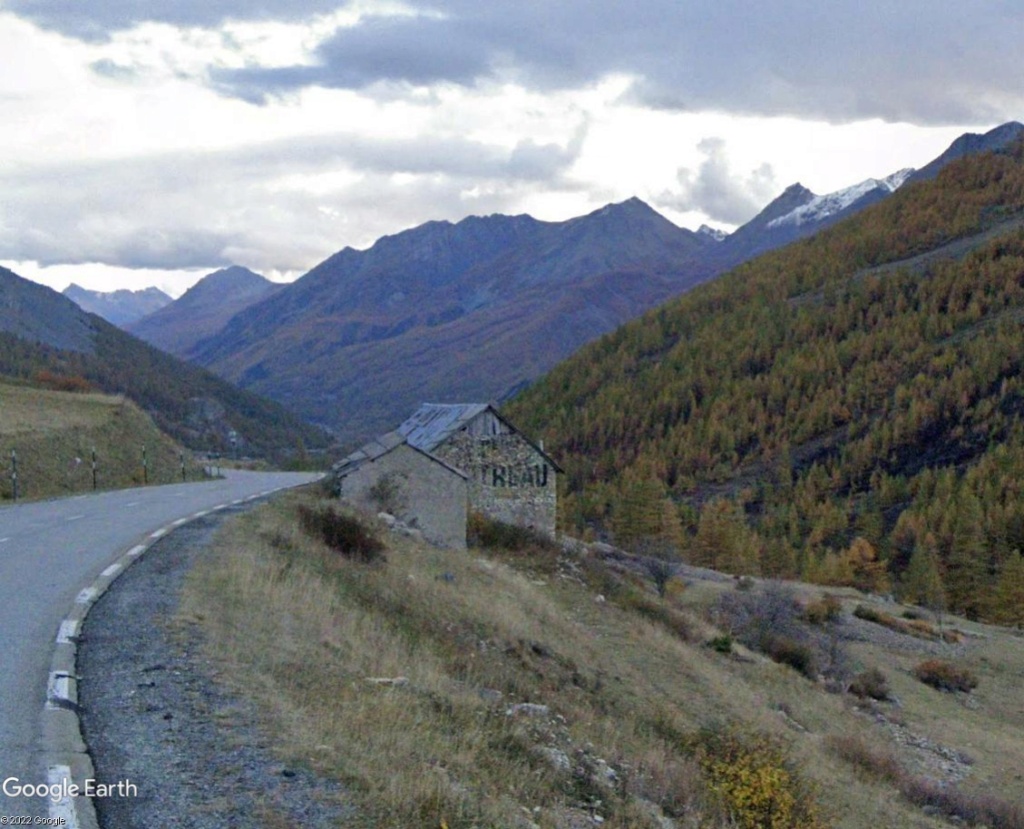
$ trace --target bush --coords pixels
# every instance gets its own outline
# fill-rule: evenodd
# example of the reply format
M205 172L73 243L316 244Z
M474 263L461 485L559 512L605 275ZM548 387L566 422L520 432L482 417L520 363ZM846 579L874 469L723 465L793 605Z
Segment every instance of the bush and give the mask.
M853 615L858 618L878 624L885 624L886 615L879 612L862 604L858 604L854 610Z
M977 677L970 670L939 660L928 660L919 664L914 670L914 675L922 682L942 691L954 692L958 691L969 692L979 685Z
M349 558L366 563L384 560L385 545L364 523L354 517L338 513L329 506L311 507L303 504L297 508L301 527L308 535L319 540L330 548Z
M761 589L745 592L724 592L716 603L714 623L748 647L764 653L777 662L788 665L809 678L816 679L819 673L834 677L846 674L847 657L842 643L837 636L828 634L808 625L805 616L805 609L797 600L793 591L786 587L770 583Z
M749 734L730 729L706 729L697 738L696 757L710 789L732 820L731 825L744 829L818 829L826 825L820 817L811 791L789 759L786 747L781 741L769 735L759 733Z
M766 636L762 641L761 650L774 661L792 667L807 678L816 679L818 675L818 662L811 647L784 636Z
M732 653L733 645L733 640L731 636L727 634L713 638L707 642L707 647L718 653L727 654Z
M857 675L850 684L849 692L861 698L869 698L881 701L888 700L890 692L887 677L878 668L872 668Z
M810 603L805 607L804 614L805 620L814 625L822 625L837 620L842 615L842 605L838 598L832 595L826 595L819 600Z
M510 552L519 552L526 551L533 547L556 552L560 549L551 538L533 529L492 519L480 513L470 513L467 528L467 540L471 547L498 549Z

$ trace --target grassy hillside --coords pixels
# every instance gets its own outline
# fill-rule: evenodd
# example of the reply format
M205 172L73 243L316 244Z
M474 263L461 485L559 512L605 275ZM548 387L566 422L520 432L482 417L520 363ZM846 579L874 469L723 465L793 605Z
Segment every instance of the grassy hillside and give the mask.
M41 389L0 379L0 502L13 499L11 452L16 450L19 497L28 499L91 491L93 486L91 462L93 448L97 458L97 488L107 489L143 484L142 447L146 447L149 483L167 483L181 480L180 447L156 427L150 418L125 398L92 393L71 393ZM187 458L187 474L193 481L202 474L201 469Z
M597 528L629 544L652 536L682 547L691 561L739 571L887 589L894 585L916 599L943 603L974 616L1024 622L1024 570L1016 553L1024 548L1024 504L1017 495L1024 462L1024 151L1020 142L1007 151L956 161L933 181L909 185L888 200L812 239L761 257L626 326L582 350L507 407L510 418L540 437L568 471L565 522L576 529ZM864 584L864 558L886 565ZM945 596L921 586L936 573Z
M603 547L562 548L505 533L503 545L444 552L379 527L384 556L367 565L326 546L301 511L336 513L337 506L297 492L227 527L187 583L179 623L200 626L220 675L258 703L273 747L284 760L346 783L360 810L349 825L414 829L493 827L564 829L597 825L637 829L760 827L926 828L946 826L943 815L1002 829L1024 826L1020 771L1024 766L1024 737L1016 726L1024 710L1024 640L1006 630L945 618L941 629L919 617L911 627L897 604L871 604L853 590L840 590L829 604L817 588L749 583L694 568L667 582L662 599L639 562ZM914 678L915 667L936 658L979 682L971 693L940 691ZM759 629L786 635L789 651L759 636ZM914 634L893 631L894 618Z

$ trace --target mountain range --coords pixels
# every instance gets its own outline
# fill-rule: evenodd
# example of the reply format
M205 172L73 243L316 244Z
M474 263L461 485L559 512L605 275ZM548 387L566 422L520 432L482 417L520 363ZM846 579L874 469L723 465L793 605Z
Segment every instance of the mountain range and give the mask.
M120 327L124 327L143 317L155 312L172 302L172 297L155 287L151 287L135 291L124 289L107 292L86 289L72 282L62 293L86 311L95 314Z
M379 240L367 250L342 249L290 285L278 287L239 267L210 275L179 300L129 327L145 339L210 369L233 382L278 401L311 420L331 428L343 442L353 443L392 426L421 402L435 400L503 400L515 394L586 343L676 295L762 253L812 235L891 196L906 183L927 179L956 157L1008 144L1024 127L1012 122L981 136L963 136L922 171L903 170L822 196L794 183L750 221L727 236L706 226L695 232L678 227L636 197L564 222L543 222L526 215L470 217L459 222L432 222Z
M86 312L65 296L0 267L0 375L76 389L92 387L113 394L124 394L145 410L162 430L190 448L206 451L227 451L236 445L246 454L265 455L282 461L294 455L300 446L310 449L326 447L328 436L285 410L281 405L235 387L206 370L173 357L133 337L97 315Z
M243 267L233 266L207 275L176 300L122 327L141 339L163 350L187 359L196 343L218 332L234 315L282 287Z

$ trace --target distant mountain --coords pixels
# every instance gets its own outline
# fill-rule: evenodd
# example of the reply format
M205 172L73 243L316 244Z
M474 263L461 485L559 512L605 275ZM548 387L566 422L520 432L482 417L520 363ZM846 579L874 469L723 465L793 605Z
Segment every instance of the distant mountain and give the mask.
M85 310L98 315L115 325L122 327L158 310L171 302L172 298L158 288L152 287L134 291L124 289L107 292L90 290L73 283L64 290L63 294Z
M667 299L761 253L811 235L889 197L908 180L908 169L820 197L798 183L788 188L751 221L730 235L681 229L635 198L565 222L543 222L526 215L471 217L457 223L433 222L381 239L368 250L343 249L298 280L236 314L216 333L191 334L191 344L174 348L236 383L279 401L318 423L329 424L344 440L357 441L392 426L422 401L506 398L526 386L580 346ZM1004 140L1012 130L995 131L992 139Z
M41 374L68 379L71 386L83 380L103 391L128 396L149 414L161 429L189 447L200 450L229 450L232 430L241 438L241 452L283 459L290 457L300 444L309 449L326 446L329 438L320 430L306 424L277 404L236 388L202 368L181 361L129 335L97 315L90 314L59 293L0 267L0 375L31 379Z
M234 266L211 273L204 277L179 298L125 327L134 335L167 352L183 357L188 357L198 342L218 332L234 315L278 290L281 286L243 267Z
M734 265L760 254L812 235L880 201L895 192L913 173L913 169L903 169L883 179L871 179L826 195L817 195L798 183L789 187L754 218L724 239L718 254L719 261L726 267Z
M61 350L92 354L95 349L94 337L95 327L93 319L71 300L42 285L18 277L12 272L0 267L0 331L30 343Z
M637 198L564 222L542 222L527 216L471 217L457 223L433 222L380 240L365 252L345 248L292 284L235 316L222 331L195 347L193 359L241 385L277 399L314 420L342 430L345 437L355 440L392 425L423 400L501 399L532 380L587 341L710 275L699 263L704 251L718 244L710 237L677 227Z
M927 165L914 173L909 180L913 182L929 180L935 177L939 171L951 162L966 156L1001 149L1015 141L1024 131L1024 124L1015 121L1003 124L983 134L967 133L956 139L946 151Z
M750 221L725 238L713 255L716 270L725 270L762 253L810 236L888 197L903 185L931 179L950 162L965 156L1008 147L1024 130L1024 125L1011 121L982 135L969 133L960 137L941 155L920 170L902 169L882 179L871 179L827 195L817 195L798 183L790 186Z

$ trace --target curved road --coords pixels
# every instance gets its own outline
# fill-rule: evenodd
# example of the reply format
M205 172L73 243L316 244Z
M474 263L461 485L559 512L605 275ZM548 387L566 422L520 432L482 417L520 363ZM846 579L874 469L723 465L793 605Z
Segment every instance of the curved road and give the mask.
M47 760L43 752L43 712L51 663L60 626L81 592L129 548L143 541L159 527L230 502L313 481L319 476L301 473L258 473L227 470L223 480L122 490L55 500L0 507L0 782L17 777L21 784L47 785ZM47 817L49 802L45 797L12 797L0 790L0 827L9 816Z

